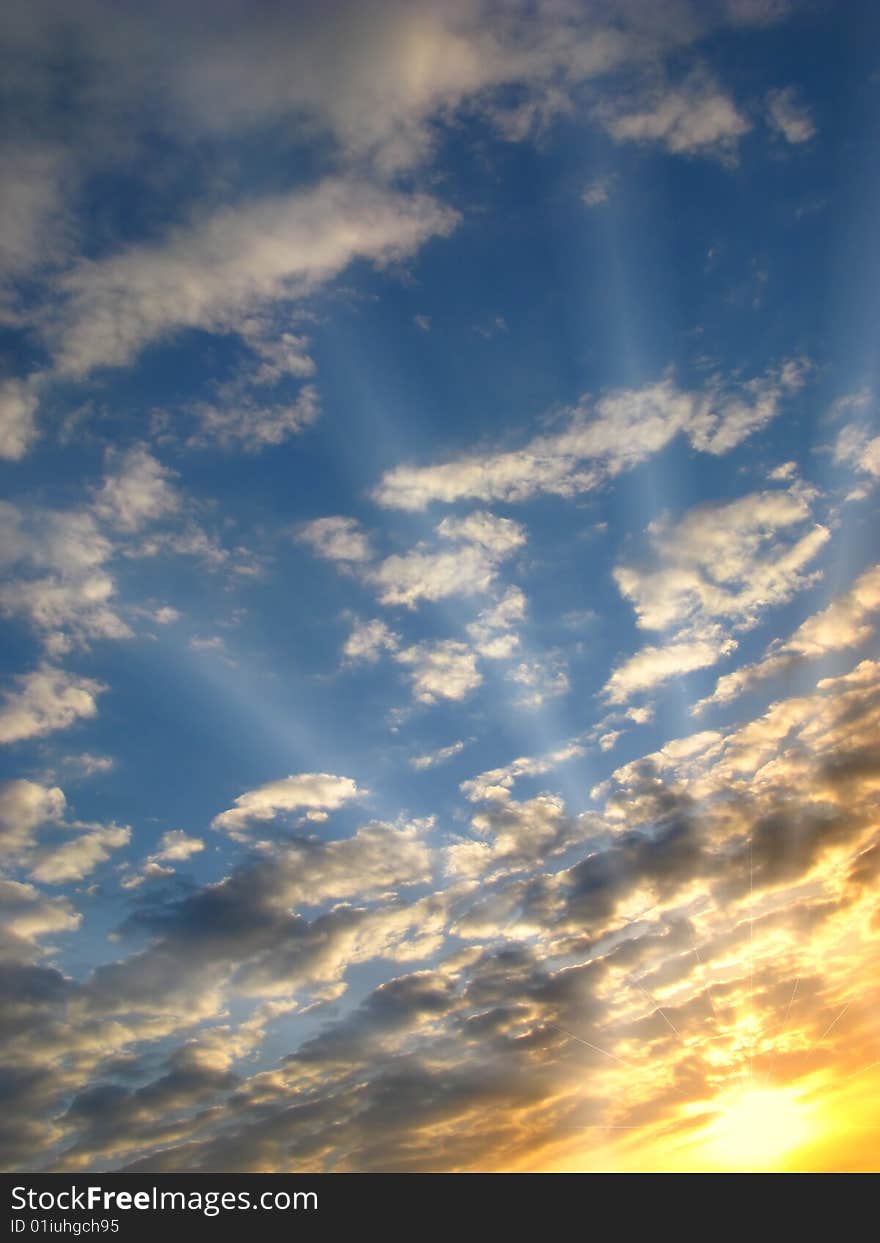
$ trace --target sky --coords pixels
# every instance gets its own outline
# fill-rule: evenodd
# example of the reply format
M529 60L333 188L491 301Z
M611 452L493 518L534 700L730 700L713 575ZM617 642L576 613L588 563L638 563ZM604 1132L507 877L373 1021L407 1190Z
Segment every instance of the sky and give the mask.
M2 15L0 181L0 624L3 636L0 687L0 1166L11 1171L413 1171L876 1170L880 1164L880 828L879 293L880 11L867 0L385 0L358 2L10 0Z

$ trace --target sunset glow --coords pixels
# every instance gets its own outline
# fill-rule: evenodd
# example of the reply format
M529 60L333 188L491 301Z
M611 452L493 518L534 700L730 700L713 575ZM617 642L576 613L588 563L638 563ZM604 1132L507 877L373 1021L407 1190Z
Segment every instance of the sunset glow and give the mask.
M858 0L197 0L11 0L0 20L0 628L0 1168L11 1172L868 1171L880 1167L880 184L880 5Z

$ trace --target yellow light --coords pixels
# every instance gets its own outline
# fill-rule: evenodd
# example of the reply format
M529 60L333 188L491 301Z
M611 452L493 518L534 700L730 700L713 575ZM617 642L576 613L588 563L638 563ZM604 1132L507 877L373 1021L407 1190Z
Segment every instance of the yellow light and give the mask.
M788 1153L805 1143L810 1133L809 1117L803 1105L786 1089L769 1087L755 1088L750 1087L738 1091L722 1100L717 1118L711 1123L705 1134L708 1150L714 1162L722 1169L764 1171L778 1168Z

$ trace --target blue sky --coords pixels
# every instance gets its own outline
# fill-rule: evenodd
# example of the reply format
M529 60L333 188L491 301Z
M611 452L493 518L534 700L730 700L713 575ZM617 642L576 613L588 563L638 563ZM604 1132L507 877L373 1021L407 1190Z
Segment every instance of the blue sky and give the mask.
M164 4L47 3L12 5L3 21L6 130L0 220L0 432L3 665L0 879L11 1117L32 1120L3 1136L5 1168L682 1168L738 1161L713 1132L748 1064L801 1113L800 1132L766 1162L869 1167L845 1084L874 1059L876 999L856 989L876 954L877 904L863 878L876 854L877 571L878 18L873 5L750 0L654 3ZM813 1047L841 1008L840 1045ZM387 1094L413 1094L407 1122ZM591 1062L571 1031L601 1047Z

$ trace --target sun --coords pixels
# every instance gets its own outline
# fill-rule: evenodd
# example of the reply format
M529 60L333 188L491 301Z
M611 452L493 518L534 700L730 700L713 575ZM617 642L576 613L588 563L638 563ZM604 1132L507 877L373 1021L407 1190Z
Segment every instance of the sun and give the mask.
M719 1167L732 1170L767 1171L779 1168L788 1154L805 1143L809 1136L811 1128L807 1110L789 1089L773 1087L746 1087L721 1099L717 1115L705 1132L706 1151Z

